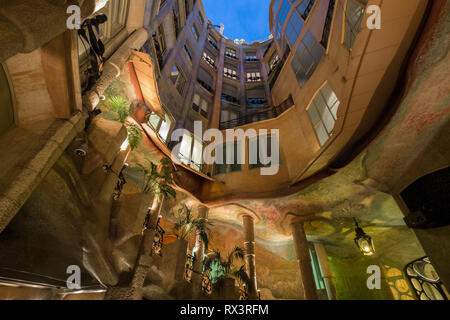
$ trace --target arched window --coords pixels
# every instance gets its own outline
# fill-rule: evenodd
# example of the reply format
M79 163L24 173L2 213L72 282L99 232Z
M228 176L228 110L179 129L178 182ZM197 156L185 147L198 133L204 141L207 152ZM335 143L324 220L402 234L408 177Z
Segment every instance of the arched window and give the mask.
M11 94L8 80L5 71L0 64L0 135L7 131L14 123L14 115L12 98Z

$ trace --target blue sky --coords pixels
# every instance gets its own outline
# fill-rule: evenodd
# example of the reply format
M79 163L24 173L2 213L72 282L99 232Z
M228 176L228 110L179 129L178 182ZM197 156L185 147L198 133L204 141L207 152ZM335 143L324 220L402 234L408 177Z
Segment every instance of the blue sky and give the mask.
M224 35L233 40L237 38L244 39L249 43L259 40L266 40L270 34L269 27L269 10L270 0L202 0L208 18L214 25L224 24L225 28Z

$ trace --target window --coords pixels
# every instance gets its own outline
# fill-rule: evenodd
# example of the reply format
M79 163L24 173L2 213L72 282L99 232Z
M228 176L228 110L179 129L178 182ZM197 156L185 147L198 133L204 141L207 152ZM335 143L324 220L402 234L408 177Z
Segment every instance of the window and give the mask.
M308 20L307 19L310 13L315 2L315 0L304 0L296 9L304 20Z
M300 87L303 87L305 83L309 80L312 75L317 67L325 52L324 48L317 42L312 34L308 31L298 48L294 56L292 61L291 66L295 74Z
M288 14L291 8L291 4L289 0L284 0L284 1L278 14L278 21L280 26L282 27L284 24Z
M428 257L424 257L413 261L406 266L404 271L409 282L415 293L416 297L420 300L449 300L450 298L449 294L442 281Z
M293 48L300 34L302 28L304 24L303 20L300 18L299 14L295 11L294 11L288 23L286 31L287 38L288 38L291 48Z
M329 39L333 17L334 10L335 6L335 0L330 0L327 14L324 26L321 43L325 50L328 46Z
M308 112L315 131L319 140L321 147L325 144L332 135L335 124L337 117L337 113L340 103L337 97L327 82L323 87L316 95L308 109Z
M162 141L167 142L167 140L173 122L172 121L170 117L166 114L164 120L161 119L156 113L152 112L149 118L148 124L157 132Z
M232 121L237 119L239 114L237 112L229 110L221 110L221 118L220 122L225 122Z
M252 163L250 162L255 162L254 160L252 161L252 160L255 155L253 155L253 157L249 154L249 163L250 161L249 168L252 169L261 168L267 166L273 165L277 165L277 163L270 163L265 165L262 163L262 159L260 153L260 146L261 140L265 140L267 148L267 151L266 156L270 158L272 155L272 136L270 135L260 135L260 136L252 138L249 139L249 152L256 151L256 156L256 163Z
M202 26L204 24L204 20L200 12L198 12L198 17L201 24Z
M345 23L344 40L344 44L350 49L352 49L355 40L357 36L361 29L361 25L364 15L365 9L366 3L367 5L368 0L347 0L346 4L345 13Z
M234 79L238 80L237 79L237 71L233 69L230 67L224 67L224 75L229 78Z
M192 63L192 58L189 47L186 43L184 46L184 51L186 56L191 63Z
M218 49L217 42L210 34L208 37L208 41L217 51Z
M259 61L259 59L257 59L256 54L255 52L250 52L252 53L247 53L246 56L246 61L250 62Z
M161 53L162 51L163 53L166 49L165 37L163 25L161 24L158 28L158 30L156 34L158 43L159 43Z
M180 160L183 163L198 171L202 172L203 154L203 145L201 140L195 137L190 133L185 133L182 138L180 149L177 156Z
M261 76L260 72L256 72L257 71L253 72L247 72L247 76L246 81L249 82L254 82L261 81Z
M182 72L181 72L177 66L178 65L174 65L170 77L172 81L180 95L183 95L184 90L186 83L186 78Z
M270 71L273 71L274 69L278 64L280 60L278 54L276 53L274 53L269 62Z
M213 56L205 51L203 54L203 59L211 66L215 69L216 67L214 58L211 57Z
M237 59L236 50L231 48L226 48L226 50L225 55L232 58Z
M248 98L248 106L253 107L257 107L262 105L266 105L267 101L266 102L265 98Z
M199 34L197 29L195 25L192 26L192 31L194 35L194 36L196 39L197 41L199 38Z
M239 141L232 142L228 142L222 145L222 154L217 156L223 159L223 164L215 163L215 174L222 174L240 171L242 170L242 165L245 161L245 157L242 151L242 143Z
M208 114L209 104L207 100L203 97L200 95L196 93L194 96L193 105L192 107L194 111L198 112L199 113L204 117L207 118Z

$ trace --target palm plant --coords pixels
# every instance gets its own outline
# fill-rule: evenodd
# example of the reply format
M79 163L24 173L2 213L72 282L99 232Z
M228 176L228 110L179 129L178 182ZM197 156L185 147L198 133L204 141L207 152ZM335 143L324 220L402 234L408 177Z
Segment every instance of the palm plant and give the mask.
M139 144L142 139L143 135L141 130L139 126L135 124L128 124L127 128L128 134L128 139L131 150L135 149Z
M211 270L214 263L217 263L222 270L224 274L218 278L215 282L217 286L221 286L226 278L232 278L238 280L239 284L249 286L250 280L245 270L245 266L241 265L238 269L233 263L237 260L244 260L244 250L240 247L236 246L228 255L226 259L222 257L220 251L214 250L207 255L205 262L205 268Z
M176 199L176 192L171 185L174 183L173 178L174 174L180 174L180 171L176 171L170 159L166 157L160 160L160 166L146 159L150 166L150 169L140 164L138 164L144 174L142 189L143 193L153 193L161 200L164 198L169 199L171 198Z
M205 247L205 252L208 248L209 240L209 228L213 224L206 219L202 218L193 218L191 211L192 210L185 205L187 204L183 204L183 206L178 210L179 214L176 221L175 226L175 230L177 230L177 237L182 240L186 240L192 233L193 231L197 231Z
M121 96L113 96L108 100L107 104L109 108L117 114L116 121L118 121L122 123L125 123L126 118L130 115L130 105L129 101L128 101Z

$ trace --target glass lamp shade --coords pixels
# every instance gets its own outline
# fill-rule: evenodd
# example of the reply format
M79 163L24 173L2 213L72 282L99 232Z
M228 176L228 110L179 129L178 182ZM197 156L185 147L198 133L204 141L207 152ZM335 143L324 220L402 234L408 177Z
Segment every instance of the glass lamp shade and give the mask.
M375 252L375 248L371 237L366 234L365 233L361 228L357 227L356 230L356 236L354 240L356 245L361 252L366 256L370 256L374 254Z

